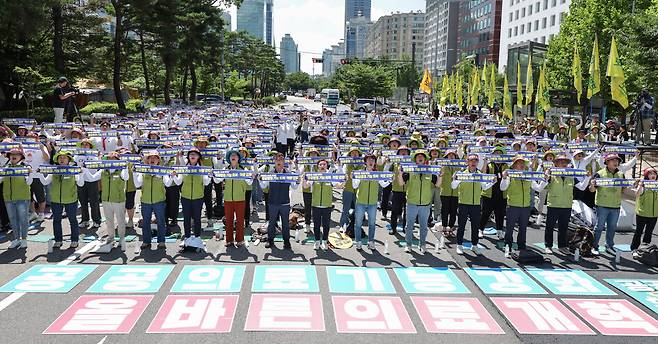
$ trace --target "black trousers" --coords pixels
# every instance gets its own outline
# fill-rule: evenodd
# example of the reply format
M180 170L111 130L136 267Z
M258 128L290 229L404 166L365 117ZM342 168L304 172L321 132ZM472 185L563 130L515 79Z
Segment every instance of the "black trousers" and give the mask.
M325 208L313 207L312 212L314 227L314 233L316 241L322 240L327 241L329 233L332 208L331 207ZM321 225L322 227L322 232L321 229Z
M553 247L553 233L556 222L558 226L558 248L564 248L568 247L567 238L568 225L571 218L571 208L558 208L548 207L547 211L545 237L545 246L549 248Z
M310 225L312 217L312 193L310 192L303 192L304 210L304 217L305 223L306 225Z
M641 242L647 244L651 243L652 234L658 218L653 217L644 217L636 214L636 229L632 240L631 249L634 250L639 248Z
M400 216L402 216L402 220L403 226L406 225L406 211L405 213L406 205L406 196L405 192L400 192L392 191L392 207L391 211L392 211L390 222L392 231L397 231L397 227L398 221Z
M213 187L212 183L211 183L204 187L204 193L203 202L205 206L206 212L205 212L207 220L208 219L212 219L214 214L213 209L213 200L212 193Z
M442 225L445 227L449 227L454 228L455 223L457 218L458 206L458 196L441 196L441 204L442 202L441 211ZM479 220L477 224L479 225Z
M287 141L287 150L288 150L287 154L290 158L293 155L295 147L295 139L288 138ZM286 153L284 152L283 152L284 154Z
M99 181L95 182L85 182L83 186L78 188L78 196L81 207L82 222L88 222L90 219L90 209L91 211L91 219L94 223L101 224L100 200ZM75 214L68 214L68 216L75 216Z
M245 229L249 227L250 226L251 208L251 195L252 191L250 190L246 190L245 195L245 210L244 217L245 225Z
M216 210L214 207L213 213L214 217L218 219L220 219L224 217L223 198L223 183L216 183L212 182L213 187L215 191L215 202Z
M467 220L470 219L471 227L471 242L474 246L478 244L478 228L480 221L481 209L481 205L472 205L458 204L458 219L457 242L458 245L462 245Z
M264 192L263 195L265 206L266 221L267 220L269 220L269 192Z
M180 186L173 185L165 188L166 194L166 216L167 221L170 225L177 224L179 211L180 195Z
M382 189L381 210L384 217L386 217L391 206L390 202L392 190L392 184L389 184L387 187Z
M495 218L495 226L497 231L503 231L505 227L503 227L507 205L507 199L496 199L485 197L481 197L481 216L479 225L479 229L483 231L493 212Z
M7 229L10 225L8 214L6 210L3 193L1 191L0 193L0 229ZM0 183L0 190L2 190L3 185L4 184Z
M284 153L282 154L286 155L288 149L288 145L286 144L277 142L276 144L276 148L277 152Z

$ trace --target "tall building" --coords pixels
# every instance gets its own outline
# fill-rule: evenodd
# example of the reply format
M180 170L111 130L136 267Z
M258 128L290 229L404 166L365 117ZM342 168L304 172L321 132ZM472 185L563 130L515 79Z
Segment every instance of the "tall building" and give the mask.
M231 14L227 12L223 12L222 14L222 18L224 23L224 30L229 32L232 31L232 18Z
M503 0L479 0L475 1L460 1L459 16L459 32L457 40L458 48L458 60L466 57L475 59L477 65L482 65L486 61L498 64L499 60L500 34L501 22L502 4Z
M345 0L344 31L345 35L344 37L346 49L346 53L348 57L353 57L362 58L363 50L359 50L359 47L362 46L367 30L371 20L371 0Z
M281 40L280 47L280 58L284 65L284 70L286 74L298 72L300 71L300 55L298 51L298 46L293 39L290 34L286 34Z
M457 60L457 43L459 16L459 3L454 1L446 0L426 0L425 30L423 62L423 67L428 69L435 78L442 75L450 73Z
M237 11L237 31L245 31L268 44L273 45L272 29L273 11L273 0L244 0Z
M548 44L554 36L558 35L560 30L560 26L569 11L571 0L503 0L501 32L499 55L499 71L504 71L506 66L511 66L516 67L516 56L511 62L509 51L510 48L521 43L532 42L544 44Z
M400 13L393 13L379 18L373 25L366 38L366 49L365 57L377 58L384 57L395 60L400 60L404 58L412 58L414 43L415 45L415 51L416 65L419 70L423 64L424 39L425 35L425 14L421 11L416 12Z
M340 63L341 59L345 59L345 43L342 41L337 44L331 46L331 48L327 49L323 52L323 68L322 72L324 77L329 77L340 67Z

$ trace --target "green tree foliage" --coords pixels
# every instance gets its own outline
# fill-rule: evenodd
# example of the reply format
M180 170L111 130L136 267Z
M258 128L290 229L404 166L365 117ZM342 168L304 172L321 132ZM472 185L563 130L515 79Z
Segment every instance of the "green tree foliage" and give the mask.
M305 90L309 88L314 88L314 83L309 74L304 72L296 72L286 75L284 87L289 90L295 91L300 90Z
M376 65L371 65L364 63L354 63L352 64L343 66L332 76L332 83L340 90L343 95L348 95L353 98L368 98L379 97L388 98L393 94L396 83L395 74L389 69L385 67Z

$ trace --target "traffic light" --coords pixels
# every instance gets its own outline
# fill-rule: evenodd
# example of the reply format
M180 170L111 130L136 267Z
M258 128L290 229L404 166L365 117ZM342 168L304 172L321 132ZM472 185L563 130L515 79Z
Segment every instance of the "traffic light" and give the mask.
M350 64L350 60L348 59L341 59L340 61L341 65L345 65Z

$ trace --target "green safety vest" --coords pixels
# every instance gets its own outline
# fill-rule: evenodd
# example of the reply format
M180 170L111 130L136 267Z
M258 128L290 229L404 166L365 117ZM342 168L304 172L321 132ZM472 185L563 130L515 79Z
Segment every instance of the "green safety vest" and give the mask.
M399 183L398 178L398 177L400 173L400 166L399 164L395 164L391 166L391 172L395 172L394 173L392 184L392 191L395 192L405 192L407 187L406 183L405 185Z
M547 203L548 207L553 208L569 209L572 208L573 194L573 189L575 182L574 177L551 177L548 186Z
M224 191L223 195L224 197L224 201L234 202L245 201L248 182L244 180L226 179L224 181ZM240 167L237 169L244 170L244 168Z
M315 166L312 167L308 165L304 166L304 172L317 172L317 167ZM303 188L303 193L310 193L312 192L311 188Z
M165 201L166 197L165 185L161 176L157 176L148 174L143 174L143 182L141 196L141 202L145 204L155 204L160 203Z
M442 167L441 194L443 196L447 196L452 197L457 196L459 190L452 189L451 184L453 177L454 173L456 172L456 168L452 167Z
M352 182L352 172L356 170L360 170L364 168L361 166L356 166L349 164L347 167L346 172L347 170L346 176L346 180L344 190L350 192L355 192Z
M406 199L408 204L423 206L428 205L432 202L433 195L433 191L432 174L424 174L410 173L407 183Z
M76 203L78 200L76 179L76 175L52 175L52 180L50 190L51 198L51 202L59 204L67 204Z
M356 201L358 204L369 205L376 205L378 200L379 184L377 181L365 180L361 180L360 184L356 191Z
M480 205L482 191L482 187L480 182L461 182L458 187L458 203L466 205ZM463 170L468 173L467 169Z
M618 187L596 187L595 202L596 206L599 206L609 208L620 208L621 204L622 188ZM598 171L597 174L602 178L624 178L624 174L619 171L612 173L607 170L607 167Z
M30 186L26 183L26 178L21 176L15 177L7 177L3 178L3 196L5 201L27 201L31 199ZM25 167L25 165L11 165L11 164L6 167Z
M500 171L496 171L494 163L489 163L488 168L488 173L493 174L497 173L495 172L501 173L509 169L509 168L508 164L504 163L500 166ZM498 179L496 184L494 184L491 188L482 191L482 195L483 197L492 198L492 189L496 187L500 187L500 179ZM507 191L502 191L502 196L503 198L507 198Z
M125 193L126 183L121 177L121 172L122 171L118 170L112 173L108 170L101 171L101 187L102 189L101 198L103 202L118 203L122 203L126 201L126 195Z
M508 206L525 208L530 207L530 199L531 181L511 178L509 186L507 190L507 196Z
M128 165L128 173L129 177L126 183L126 190L125 188L126 193L131 192L136 192L137 189L134 183L134 174L132 170L133 166L130 162Z
M203 199L204 194L203 176L199 175L184 175L181 190L181 197L187 199L192 200Z
M650 190L644 189L644 191L641 195L637 197L636 202L636 214L645 217L650 217L654 218L658 217L658 191L654 190Z
M312 185L312 207L328 208L332 206L332 200L333 188L332 183L328 182L314 182Z

